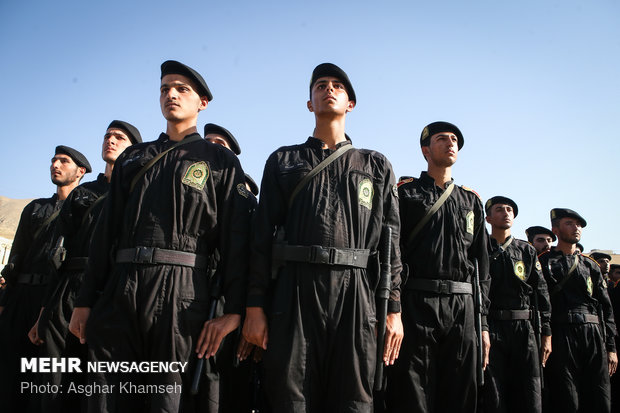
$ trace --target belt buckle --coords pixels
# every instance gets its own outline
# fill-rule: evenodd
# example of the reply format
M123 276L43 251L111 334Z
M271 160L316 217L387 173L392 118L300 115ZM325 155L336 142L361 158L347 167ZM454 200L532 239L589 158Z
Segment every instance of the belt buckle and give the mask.
M333 260L330 260L331 257L330 250L317 245L310 246L310 262L320 264L333 264Z
M154 247L136 247L136 253L134 258L134 262L136 263L147 264L153 263Z
M439 286L439 293L442 294L449 294L450 292L450 286L448 282L444 281L440 281Z

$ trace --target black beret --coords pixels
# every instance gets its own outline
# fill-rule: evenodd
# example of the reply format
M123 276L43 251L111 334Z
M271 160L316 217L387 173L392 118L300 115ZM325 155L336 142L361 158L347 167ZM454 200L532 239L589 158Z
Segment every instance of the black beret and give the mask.
M610 268L609 273L612 273L614 270L619 269L620 269L620 264L610 264Z
M453 124L448 122L442 121L438 121L430 124L425 127L422 132L420 138L420 145L425 146L430 144L430 137L438 133L445 132L449 132L453 133L457 136L458 140L458 148L459 150L463 147L464 143L464 139L462 134L460 130Z
M488 212L493 205L498 204L505 204L510 205L513 209L514 213L514 217L516 218L518 214L518 207L516 203L512 200L506 197L502 196L495 196L489 199L488 199L485 205L485 211L488 216Z
M195 70L177 61L169 60L161 64L161 78L169 74L179 74L187 77L195 83L198 89L196 92L201 96L206 96L209 102L213 99L213 97L203 77Z
M610 262L612 258L611 255L602 252L598 252L598 251L590 254L590 257L597 261L600 259L601 259L607 258Z
M563 218L573 218L579 221L582 227L586 227L587 224L585 219L576 212L570 209L566 208L555 208L550 211L550 216L551 220Z
M585 249L581 243L577 243L575 244L578 249L583 253L585 250Z
M545 234L551 236L551 237L554 242L557 238L555 234L550 230L544 227L540 226L531 226L525 230L525 232L529 242L532 242L534 237L539 234Z
M132 144L141 143L143 142L139 130L134 126L127 122L119 120L114 120L108 125L107 129L113 128L122 129L128 136L132 143Z
M246 185L247 183L250 188L251 192L256 196L258 196L259 192L259 188L255 181L251 178L251 176L246 173L245 175L246 181Z
M93 172L90 164L86 157L83 154L76 150L67 146L60 145L55 148L55 154L64 154L70 157L77 165L86 169L86 173Z
M346 73L341 69L337 66L331 63L325 63L317 65L312 74L310 85L310 99L312 95L312 88L314 84L319 78L328 76L332 76L340 80L344 85L348 95L349 100L356 102L356 97L355 92L351 83Z
M209 123L204 126L204 138L206 139L208 134L217 134L222 136L228 143L233 152L238 156L241 152L239 144L230 131L223 127L213 123Z

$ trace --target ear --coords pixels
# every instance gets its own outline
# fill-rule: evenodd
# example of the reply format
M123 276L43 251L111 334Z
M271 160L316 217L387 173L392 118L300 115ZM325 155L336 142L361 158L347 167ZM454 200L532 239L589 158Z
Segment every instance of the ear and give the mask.
M486 222L490 224L491 224L489 215L488 214L485 218Z
M427 158L428 160L429 150L430 152L429 146L421 146L421 149L422 153L426 160Z
M82 178L84 176L86 172L86 168L84 167L78 167L78 180Z
M559 230L558 226L553 226L553 224L551 229L554 234L559 238Z
M310 99L309 101L308 99L307 103L307 107L310 112L313 112L313 107Z
M207 108L209 102L207 97L205 96L201 96L200 99L200 104L198 108L198 111L201 111Z
M352 111L356 104L356 102L355 101L351 101L349 100L348 102L346 111L347 113Z

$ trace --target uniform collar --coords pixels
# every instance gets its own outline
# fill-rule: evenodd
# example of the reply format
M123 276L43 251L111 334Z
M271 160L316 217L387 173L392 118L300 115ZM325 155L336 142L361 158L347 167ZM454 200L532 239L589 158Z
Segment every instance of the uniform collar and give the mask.
M169 141L170 139L168 135L166 133L162 132L159 137L157 141L161 143L163 143ZM191 133L185 136L183 139L184 140L194 135L196 135L201 136L196 132L192 133Z
M322 149L324 142L319 139L312 136L310 136L306 142L308 145L314 148ZM349 137L349 136L345 134L345 136L346 140L337 144L335 149L337 149L341 147L342 146L352 144L352 142Z
M420 180L426 185L435 186L435 180L429 175L427 171L422 171L420 176ZM443 189L446 189L450 184L454 182L454 181L453 177L451 180L446 183Z

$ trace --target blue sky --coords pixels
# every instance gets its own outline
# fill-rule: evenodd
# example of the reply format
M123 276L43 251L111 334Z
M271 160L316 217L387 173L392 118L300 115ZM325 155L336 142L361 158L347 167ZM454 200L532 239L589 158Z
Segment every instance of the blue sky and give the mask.
M587 249L620 249L620 225L618 221L618 160L620 141L615 123L620 119L620 4L616 1L490 1L382 2L351 1L331 2L267 1L85 2L4 1L0 2L0 76L3 80L3 97L0 109L2 150L0 154L0 195L15 198L49 197L54 191L47 169L56 144L74 146L88 157L96 172L104 170L99 150L106 126L113 119L127 120L138 127L146 141L155 139L166 127L158 105L159 66L166 59L180 60L198 70L206 79L215 98L199 118L199 130L210 121L229 128L241 143L243 168L259 182L266 157L279 146L302 142L312 133L314 118L306 109L311 70L321 62L335 62L349 74L359 101L347 120L347 130L355 146L376 149L391 159L396 175L418 175L426 166L417 142L423 126L435 120L447 120L460 126L466 141L453 172L456 182L474 188L484 200L495 195L506 195L518 202L520 214L512 231L520 238L528 225L549 225L549 209L569 206L589 220L581 241Z

